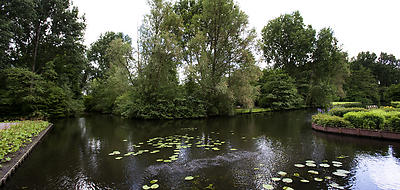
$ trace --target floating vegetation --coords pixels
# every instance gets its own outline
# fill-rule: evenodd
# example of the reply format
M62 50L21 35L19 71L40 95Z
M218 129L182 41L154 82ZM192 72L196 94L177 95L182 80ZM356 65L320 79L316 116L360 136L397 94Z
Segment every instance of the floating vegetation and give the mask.
M318 165L322 166L320 167L329 168L330 166L331 165L324 163L323 163Z
M345 170L339 169L337 170L331 174L342 177L347 177L347 176L350 172Z
M314 181L320 182L324 180L320 178L314 178Z
M117 157L114 159L119 160L123 158L124 157Z
M152 189L147 185L142 186L143 189L145 190Z
M149 187L152 189L156 189L160 186L158 184L154 184Z
M239 149L232 148L232 149L229 150L234 151L238 150Z
M306 166L311 167L316 167L317 165L313 163L306 163Z
M329 176L325 176L325 179L330 180L333 178Z
M150 183L153 184L157 183L159 181L157 180L151 180Z
M275 181L280 181L282 179L280 178L273 177L272 179L271 177L271 180L277 182Z
M272 185L268 184L264 184L262 185L263 187L264 188L268 190L273 190L274 188Z
M305 183L309 183L310 181L305 179L301 179L300 182Z
M309 170L308 173L316 175L320 174L319 173L319 172L314 170Z
M285 187L284 185L283 190L295 190L293 188L286 186Z
M294 164L295 167L302 168L306 166L302 164Z
M300 177L300 174L298 173L294 173L293 176L298 177Z
M332 182L334 183L328 184L332 187L338 189L344 189L344 187L339 185L339 184Z
M282 181L286 183L291 183L294 181L292 179L288 178L283 178Z
M188 176L184 178L186 181L189 181L194 179L194 177L192 176Z
M287 173L283 171L279 171L278 174L282 176L286 176L287 174Z
M122 154L118 151L113 151L113 152L108 154L108 155L113 156L113 155L117 155Z

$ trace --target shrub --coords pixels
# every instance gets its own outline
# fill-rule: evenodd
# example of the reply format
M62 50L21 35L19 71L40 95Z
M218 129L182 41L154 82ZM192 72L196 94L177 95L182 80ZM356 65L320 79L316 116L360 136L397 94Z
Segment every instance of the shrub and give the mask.
M390 131L396 132L400 132L400 114L399 111L397 115L394 115L385 120L385 129L386 129Z
M395 108L391 106L386 106L384 107L380 107L380 110L382 110L386 112L389 112L396 111L400 112L400 108Z
M343 115L349 112L356 112L365 111L366 113L367 109L361 108L349 108L341 107L337 107L332 109L327 112L331 115L336 116L343 117Z
M344 119L348 121L354 126L357 128L372 129L383 129L384 127L385 116L384 111L380 110L375 110L377 111L365 112L351 112L344 114Z
M352 126L350 122L348 121L347 121L341 117L329 115L327 114L318 114L312 116L312 122L316 124L321 126L336 127L351 128Z
M363 106L361 102L331 102L332 106L335 107L346 107L344 108L353 107L361 107Z
M391 102L391 105L396 108L400 108L400 101L395 101Z

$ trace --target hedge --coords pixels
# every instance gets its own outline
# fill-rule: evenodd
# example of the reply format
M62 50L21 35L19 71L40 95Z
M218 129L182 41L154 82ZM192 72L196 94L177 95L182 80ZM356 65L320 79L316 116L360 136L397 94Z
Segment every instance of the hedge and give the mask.
M361 107L364 105L360 102L331 102L331 105L334 107Z
M336 107L338 108L333 108L327 112L330 113L328 114L335 116L343 117L346 113L351 112L359 112L364 111L364 112L368 111L367 109L363 108L352 108Z
M352 125L358 127L356 128L371 129L384 129L384 122L385 120L384 111L379 111L381 112L351 112L347 113L342 117L346 120L349 121Z
M318 114L312 116L312 122L318 125L326 127L339 127L348 128L352 128L352 124L348 121L341 117L329 115L327 114Z

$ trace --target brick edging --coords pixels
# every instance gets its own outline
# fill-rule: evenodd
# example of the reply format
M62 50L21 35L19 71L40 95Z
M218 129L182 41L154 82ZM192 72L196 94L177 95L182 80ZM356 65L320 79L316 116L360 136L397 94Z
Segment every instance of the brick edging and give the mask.
M322 126L312 123L312 127L314 130L326 132L330 133L343 134L356 136L360 136L377 138L395 140L400 140L400 133L392 132L377 130L373 130L354 128L346 128L332 127Z

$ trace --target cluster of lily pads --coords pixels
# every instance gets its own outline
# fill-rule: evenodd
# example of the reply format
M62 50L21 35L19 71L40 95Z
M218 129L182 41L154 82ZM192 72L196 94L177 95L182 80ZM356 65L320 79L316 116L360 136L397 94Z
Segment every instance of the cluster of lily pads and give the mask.
M325 180L329 181L329 186L336 189L344 189L344 186L341 186L337 183L332 181L333 177L329 176L329 175L322 178L318 176L320 173L317 168L323 169L331 168L331 164L336 170L331 173L335 176L342 177L347 177L350 172L343 169L339 169L343 166L342 162L334 160L329 163L327 160L322 161L322 163L318 164L312 160L307 160L303 163L294 164L295 167L300 169L301 168L307 169L307 173L312 176L307 178L302 176L298 173L293 173L293 177L297 178L300 182L304 183L308 183L312 180L316 182L321 182ZM272 177L271 180L275 182L281 181L286 184L290 184L294 181L288 173L283 171L277 172L278 177ZM262 186L264 189L271 190L275 187L271 184L263 184ZM293 190L293 187L284 186L283 189L286 190ZM346 156L339 156L338 159L346 158Z
M182 149L193 148L193 147L198 148L202 148L205 150L219 151L221 146L227 142L217 139L213 139L210 137L203 137L197 136L195 137L187 135L175 135L164 137L157 137L149 139L145 142L140 142L136 144L132 145L132 148L136 149L137 151L128 152L122 155L121 151L115 150L107 155L111 156L115 156L115 159L118 160L122 159L125 157L133 156L137 156L146 153L155 154L166 148L170 148L170 149L174 148L173 153L174 154L167 158L160 158L155 161L167 163L172 162L178 160L180 153ZM229 149L232 151L238 150L234 148ZM148 148L150 149L139 149L144 147ZM212 133L219 134L219 133L212 132ZM122 140L125 142L128 140Z
M157 184L158 180L151 180L150 183L151 185L150 186L146 185L145 184L142 188L145 190L154 189L156 189L160 186Z

